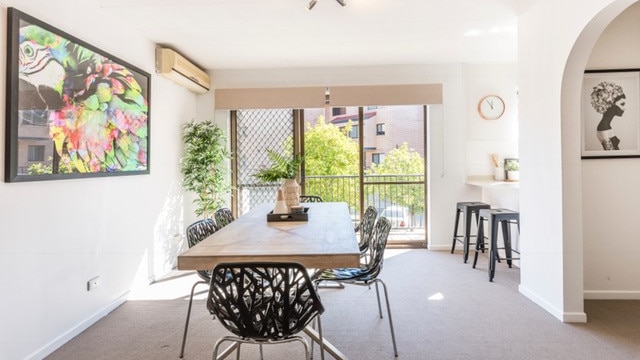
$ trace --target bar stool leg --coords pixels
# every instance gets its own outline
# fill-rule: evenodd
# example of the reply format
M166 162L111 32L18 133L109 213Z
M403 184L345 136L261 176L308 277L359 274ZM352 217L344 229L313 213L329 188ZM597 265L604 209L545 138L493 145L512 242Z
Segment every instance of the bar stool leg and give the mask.
M502 220L502 225L503 239L505 250L505 255L507 263L510 269L511 267L512 269L512 257L511 244L511 240L510 221L506 220Z
M455 221L453 235L453 241L451 251L452 255L453 254L455 249L456 244L458 235L458 230L460 214L461 210L458 208L457 207L456 212Z
M496 216L491 216L491 247L490 251L489 272L489 281L492 282L495 274L495 270L497 255L498 257L497 250L497 242L498 222Z
M464 250L463 257L464 263L467 263L469 251L470 241L471 222L472 216L471 211L467 210L467 212L465 212L465 232L463 246L463 252Z
M475 268L477 263L478 257L478 253L481 251L485 252L484 251L484 245L485 247L484 240L484 219L481 217L479 217L477 222L478 226L476 242L474 258L472 268Z

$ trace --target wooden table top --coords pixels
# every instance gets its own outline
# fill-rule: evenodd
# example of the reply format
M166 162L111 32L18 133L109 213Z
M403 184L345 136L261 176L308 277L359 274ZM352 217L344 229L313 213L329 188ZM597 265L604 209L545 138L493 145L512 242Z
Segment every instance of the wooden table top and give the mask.
M178 270L211 270L217 263L226 262L275 261L298 262L309 268L357 267L359 263L359 251L355 232L346 203L333 202L303 204L308 209L308 221L282 222L267 222L266 216L273 208L273 204L264 204L255 208L178 256Z

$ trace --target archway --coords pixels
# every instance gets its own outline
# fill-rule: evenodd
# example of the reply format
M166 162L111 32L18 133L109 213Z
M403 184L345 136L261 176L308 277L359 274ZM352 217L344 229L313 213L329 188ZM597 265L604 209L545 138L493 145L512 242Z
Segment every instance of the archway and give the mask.
M614 1L599 12L589 21L577 39L568 57L563 74L561 96L562 171L563 205L563 260L568 263L581 261L580 269L583 276L573 276L582 279L582 284L565 284L565 301L585 301L585 250L585 227L591 220L585 217L585 212L592 204L584 201L583 194L585 192L583 178L584 174L583 161L581 157L581 99L583 76L594 47L603 32L610 23L637 0L619 0ZM577 257L574 248L580 242L579 246L582 250ZM579 267L572 267L577 271Z

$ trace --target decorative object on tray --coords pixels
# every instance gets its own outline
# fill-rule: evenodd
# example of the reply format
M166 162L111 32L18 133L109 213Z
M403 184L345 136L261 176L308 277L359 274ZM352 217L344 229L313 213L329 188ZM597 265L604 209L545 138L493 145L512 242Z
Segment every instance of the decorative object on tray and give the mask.
M295 206L291 206L290 212L293 214L299 214L304 212L305 207L301 205L293 205Z
M505 179L505 171L504 167L501 166L499 160L499 155L496 153L492 153L491 155L493 166L494 164L494 180L499 181L504 181Z
M305 206L302 211L297 213L281 214L275 214L271 212L267 214L267 222L272 222L295 221L308 221L308 214L309 208Z
M289 210L284 200L284 197L282 189L278 190L277 200L275 204L274 210L271 212L274 214L288 214Z
M283 180L281 187L284 196L284 200L288 208L295 205L299 205L299 186L296 180L300 166L302 162L302 158L300 155L296 155L289 158L270 149L267 149L267 155L272 164L270 167L258 171L254 176L262 182L269 182L271 183Z

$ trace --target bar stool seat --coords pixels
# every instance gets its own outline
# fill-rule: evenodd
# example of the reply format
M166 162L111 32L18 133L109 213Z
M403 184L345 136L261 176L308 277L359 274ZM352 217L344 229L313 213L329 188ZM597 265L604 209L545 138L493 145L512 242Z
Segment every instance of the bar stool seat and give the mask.
M482 209L490 209L490 205L482 202L458 202L456 206L456 214L454 227L453 238L451 253L454 253L457 241L463 243L463 260L465 264L468 259L470 242L470 238L478 235L471 235L471 220L473 215L475 215L476 221L476 226L479 230L479 211ZM465 223L464 230L464 234L458 236L458 231L460 216L460 212L464 212L464 219Z
M479 212L479 224L473 264L472 268L476 267L478 255L480 251L484 252L485 248L484 221L489 221L491 228L491 233L489 237L490 242L489 265L488 274L489 272L489 281L494 281L496 261L500 262L499 250L504 249L505 257L501 259L505 259L510 269L512 266L512 260L519 260L519 257L514 257L513 253L520 255L519 251L512 248L512 241L510 227L511 224L516 224L518 228L518 232L520 231L519 220L519 212L508 209L481 209ZM503 247L498 247L498 226L501 225L502 229Z

